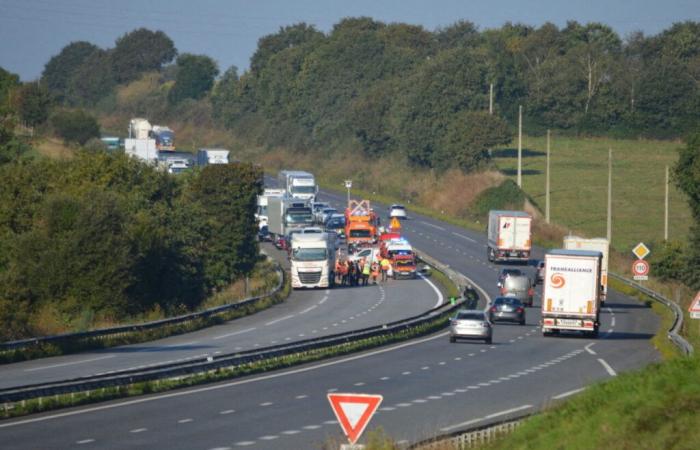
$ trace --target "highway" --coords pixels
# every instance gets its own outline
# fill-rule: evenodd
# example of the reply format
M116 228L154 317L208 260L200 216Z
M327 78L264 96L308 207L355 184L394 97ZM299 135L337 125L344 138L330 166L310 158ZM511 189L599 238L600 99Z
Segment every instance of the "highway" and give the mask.
M390 322L417 315L438 305L445 297L431 281L418 280L392 280L376 286L314 290L295 290L285 302L253 315L237 319L224 324L190 333L150 342L76 354L47 358L0 366L0 387L10 387L134 369L258 348L353 330ZM269 244L264 244L265 252L286 263L282 253Z
M381 426L399 441L414 442L433 435L500 420L519 413L530 412L574 394L595 381L608 379L624 371L640 368L660 358L649 341L660 325L657 315L634 300L611 291L602 316L601 337L597 339L569 336L543 338L538 328L540 299L528 311L526 326L497 324L492 345L473 342L449 343L446 331L408 342L284 370L196 388L37 415L0 423L0 446L19 449L54 448L120 448L224 449L228 448L283 449L319 448L329 438L339 440L342 434L325 397L328 392L356 392L382 394L385 401L367 429ZM492 296L497 294L495 283L499 267L486 262L485 235L409 212L410 220L404 221L404 232L416 247L474 280ZM278 319L294 314L298 318L303 310L315 305L327 326L348 315L334 308L358 301L356 293L366 290L350 289L346 301L334 299L345 290L305 292L308 300L293 300L247 319L264 325L264 314L273 314ZM413 285L396 282L396 289L407 288L390 303L388 288L385 303L387 311L402 311L407 301L418 298L417 288L428 288L425 282L417 280ZM370 288L378 292L354 311L366 311L365 318L379 314L379 308L368 310L382 298L379 288ZM254 345L271 343L269 335L254 331L234 335L237 340L247 336ZM338 204L345 201L344 195L325 194L325 199ZM208 332L224 334L245 330L253 325L235 325L240 328ZM333 307L322 314L320 301L328 294L325 305L333 300ZM279 330L295 322L290 318L276 324ZM192 340L191 334L177 339ZM379 212L386 206L374 205Z

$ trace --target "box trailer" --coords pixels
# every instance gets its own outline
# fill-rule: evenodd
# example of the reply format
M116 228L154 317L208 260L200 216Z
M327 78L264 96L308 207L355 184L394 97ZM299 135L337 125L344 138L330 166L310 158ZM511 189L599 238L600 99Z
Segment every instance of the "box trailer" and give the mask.
M605 238L585 238L571 235L565 237L563 242L565 250L567 249L598 251L602 253L601 274L601 302L603 305L607 298L608 286L608 265L609 241Z
M527 213L520 211L511 211L493 210L489 212L487 233L488 237L487 255L490 262L511 261L526 262L529 260L531 248L531 227L532 217Z

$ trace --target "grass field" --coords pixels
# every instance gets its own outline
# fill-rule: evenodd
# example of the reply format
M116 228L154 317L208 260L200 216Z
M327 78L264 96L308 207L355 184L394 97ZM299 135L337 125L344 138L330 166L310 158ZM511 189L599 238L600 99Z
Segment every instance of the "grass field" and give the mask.
M564 226L572 231L592 237L606 236L608 157L608 148L613 150L612 186L613 198L612 244L618 251L627 252L640 240L646 243L663 240L664 226L664 173L666 164L672 169L676 161L681 143L665 141L635 140L620 140L592 138L587 139L553 136L551 140L550 172L551 200L551 221ZM523 137L522 188L537 202L544 212L545 204L546 137ZM669 239L678 239L687 235L692 220L685 196L676 189L671 179L669 202ZM493 151L497 166L508 176L516 180L517 160L517 139L509 147Z

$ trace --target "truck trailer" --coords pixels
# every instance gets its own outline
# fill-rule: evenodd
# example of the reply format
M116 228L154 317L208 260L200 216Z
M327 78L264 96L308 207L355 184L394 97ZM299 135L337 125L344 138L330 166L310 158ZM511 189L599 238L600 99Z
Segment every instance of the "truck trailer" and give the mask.
M158 160L158 154L155 143L155 140L151 139L138 139L128 138L124 140L124 145L125 153L130 156L141 160L147 163L147 164L156 165Z
M333 286L335 277L334 271L335 263L335 239L327 233L295 233L290 243L291 283L293 288L328 288Z
M256 220L260 229L268 225L268 199L271 197L280 197L284 196L285 192L283 189L278 189L266 188L262 195L258 195L257 200L257 209L255 215Z
M532 218L528 213L520 211L513 211L491 210L489 213L487 233L488 237L487 254L489 261L494 262L508 261L525 262L529 260L531 248L531 226Z
M601 273L601 304L604 304L607 298L608 284L608 265L609 241L605 238L586 238L570 235L564 237L563 243L565 249L587 250L594 251L598 251L602 253Z
M600 285L602 258L602 253L597 251L556 249L545 253L545 273L542 300L542 331L545 336L558 333L563 330L580 331L597 338L600 324L601 293Z

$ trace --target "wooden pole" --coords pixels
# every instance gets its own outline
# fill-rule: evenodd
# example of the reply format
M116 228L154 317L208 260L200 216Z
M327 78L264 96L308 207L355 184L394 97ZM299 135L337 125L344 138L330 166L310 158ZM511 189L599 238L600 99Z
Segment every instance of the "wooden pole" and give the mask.
M522 105L520 105L519 108L518 134L518 157L517 178L517 183L518 187L522 188Z
M550 144L551 132L548 128L547 133L547 144L546 167L546 200L545 215L546 223L550 224Z
M669 167L670 166L666 165L665 170L665 205L664 228L664 241L668 241L669 217Z
M612 221L611 217L612 213L612 150L613 149L609 148L608 174L608 188L607 211L607 239L609 243L611 243L612 227Z
M489 114L492 115L493 115L493 98L494 84L492 83L490 83L490 87L489 106Z

